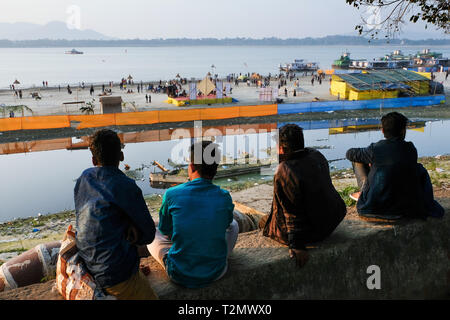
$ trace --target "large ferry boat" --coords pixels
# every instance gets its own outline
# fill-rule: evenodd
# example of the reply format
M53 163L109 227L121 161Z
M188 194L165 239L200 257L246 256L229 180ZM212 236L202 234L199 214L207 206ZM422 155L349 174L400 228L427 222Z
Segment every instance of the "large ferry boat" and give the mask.
M302 72L317 71L319 68L318 63L314 62L307 62L306 63L304 59L297 59L292 63L287 63L283 65L280 65L280 71L289 72Z
M426 49L421 52L419 52L412 58L413 62L413 68L419 71L427 72L436 71L445 71L449 69L450 65L450 59L443 57L442 53L431 52L429 49Z
M332 68L335 69L378 70L389 69L403 69L426 72L437 71L446 71L450 66L450 59L443 57L442 53L430 52L428 48L414 55L404 55L401 50L397 50L390 54L385 55L384 57L373 59L372 61L365 59L350 59L350 53L347 52L341 55L340 59L334 61Z

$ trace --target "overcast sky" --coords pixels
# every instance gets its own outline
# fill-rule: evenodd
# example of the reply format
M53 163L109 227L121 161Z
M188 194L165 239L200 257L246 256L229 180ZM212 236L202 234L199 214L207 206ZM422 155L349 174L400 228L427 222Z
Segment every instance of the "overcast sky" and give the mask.
M139 38L143 39L184 37L189 38L214 37L218 38L233 37L248 37L257 38L268 37L291 38L317 37L340 34L357 34L353 27L360 22L360 11L346 4L344 0L174 0L13 0L0 2L0 22L27 22L43 24L53 21L74 21L74 12L67 9L79 8L81 29L92 29L108 36L119 38ZM428 35L434 38L446 38L442 32L424 29L423 25L411 25L405 29L406 35L413 33Z

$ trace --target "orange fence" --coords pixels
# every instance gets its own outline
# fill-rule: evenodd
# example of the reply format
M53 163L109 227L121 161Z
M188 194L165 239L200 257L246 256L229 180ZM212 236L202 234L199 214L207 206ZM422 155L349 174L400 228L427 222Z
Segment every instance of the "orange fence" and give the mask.
M79 115L45 116L9 118L0 119L0 132L20 130L48 129L73 127L79 129L114 126L131 125L144 125L149 124L207 120L217 120L244 117L258 117L278 114L278 105L235 106L231 107L221 107L175 110L166 110L139 112L110 114L90 115Z
M115 114L101 114L99 115L77 115L69 116L70 118L71 123L74 122L79 122L81 123L75 126L78 130L87 128L104 127L115 125Z
M4 119L0 119L0 131L10 131L21 130L22 128L22 118L6 118Z
M155 124L159 122L159 111L148 111L146 112L124 113L119 113L115 114L115 125L119 126L126 125L142 125Z
M45 129L63 128L70 127L69 116L65 115L63 116L49 116L29 117L25 117L21 118L22 120L22 130ZM46 126L43 128L44 124Z

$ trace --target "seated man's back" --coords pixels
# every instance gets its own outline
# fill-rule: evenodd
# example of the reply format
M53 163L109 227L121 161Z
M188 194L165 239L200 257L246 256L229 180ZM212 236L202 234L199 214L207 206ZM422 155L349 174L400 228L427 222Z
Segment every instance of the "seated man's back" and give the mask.
M307 242L320 241L332 233L346 215L346 206L339 194L334 187L331 180L328 163L324 156L317 150L306 148L300 151L290 155L280 164L274 179L274 188L273 215L272 219L265 229L264 233L284 243L289 246L288 233L294 234L300 248ZM275 232L276 229L287 229L281 232ZM292 230L288 231L288 225L292 225Z
M259 226L264 228L263 234L281 243L289 246L289 253L291 257L295 257L299 266L304 265L309 257L306 251L306 244L321 241L330 235L344 218L346 214L346 205L334 187L331 180L328 162L324 156L317 150L305 147L303 129L294 124L289 124L280 128L278 150L280 157L280 163L274 178L274 193L271 213L267 218L267 222L263 217Z
M160 214L159 231L165 235L170 235L173 245L167 255L166 266L169 276L175 281L188 287L198 287L212 282L222 274L227 262L227 244L225 232L233 220L233 211L234 207L231 197L227 191L222 190L207 179L200 178L171 189L166 192Z
M358 211L367 214L378 214L408 216L414 217L423 216L424 210L418 173L417 162L418 158L416 149L412 143L399 139L392 138L392 139L383 140L371 146L373 154L373 160L366 187L362 193L357 205Z
M370 215L382 217L425 217L426 213L418 163L418 153L413 143L405 141L406 127L408 119L399 113L394 112L382 117L383 131L386 139L373 144L366 148L354 148L347 151L347 159L353 162L358 183L361 190L357 205L358 213L362 215Z
M141 191L134 181L125 176L123 172L114 167L96 167L85 170L79 179L75 188L75 204L77 213L77 246L86 265L100 285L108 287L127 280L133 274L138 271L139 259L136 246L127 241L127 232L130 225L134 225L140 229L143 239L139 239L142 245L151 242L154 236L155 227L147 208ZM147 217L142 213L147 213Z
M217 145L209 141L194 143L190 148L190 161L188 168L189 182L170 189L165 193L159 215L160 219L154 242L148 246L149 252L165 269L170 279L179 284L189 288L197 288L204 287L224 276L228 268L227 260L235 245L239 231L238 223L233 219L234 206L229 192L221 189L212 182L217 172L218 165L220 161L220 151Z
M76 243L79 254L87 269L101 288L106 293L122 300L149 299L155 299L156 295L152 289L148 281L139 269L140 259L138 252L138 246L147 245L154 240L156 228L140 189L134 180L127 177L119 168L119 164L124 158L118 133L105 129L96 132L90 139L90 147L94 167L84 171L77 181L74 191L76 218Z

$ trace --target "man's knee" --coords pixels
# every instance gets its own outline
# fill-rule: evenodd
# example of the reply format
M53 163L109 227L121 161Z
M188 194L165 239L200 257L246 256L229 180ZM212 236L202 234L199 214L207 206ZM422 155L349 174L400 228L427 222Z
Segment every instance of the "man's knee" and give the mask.
M234 234L239 234L240 230L240 228L238 223L234 218L232 222L230 225L228 230L227 231Z
M259 227L259 229L263 230L265 227L267 223L269 216L270 215L266 215L264 216L260 219L258 227Z
M137 271L130 279L110 288L106 288L105 290L108 294L113 296L120 300L157 300L158 297L151 286L149 281L141 271Z

